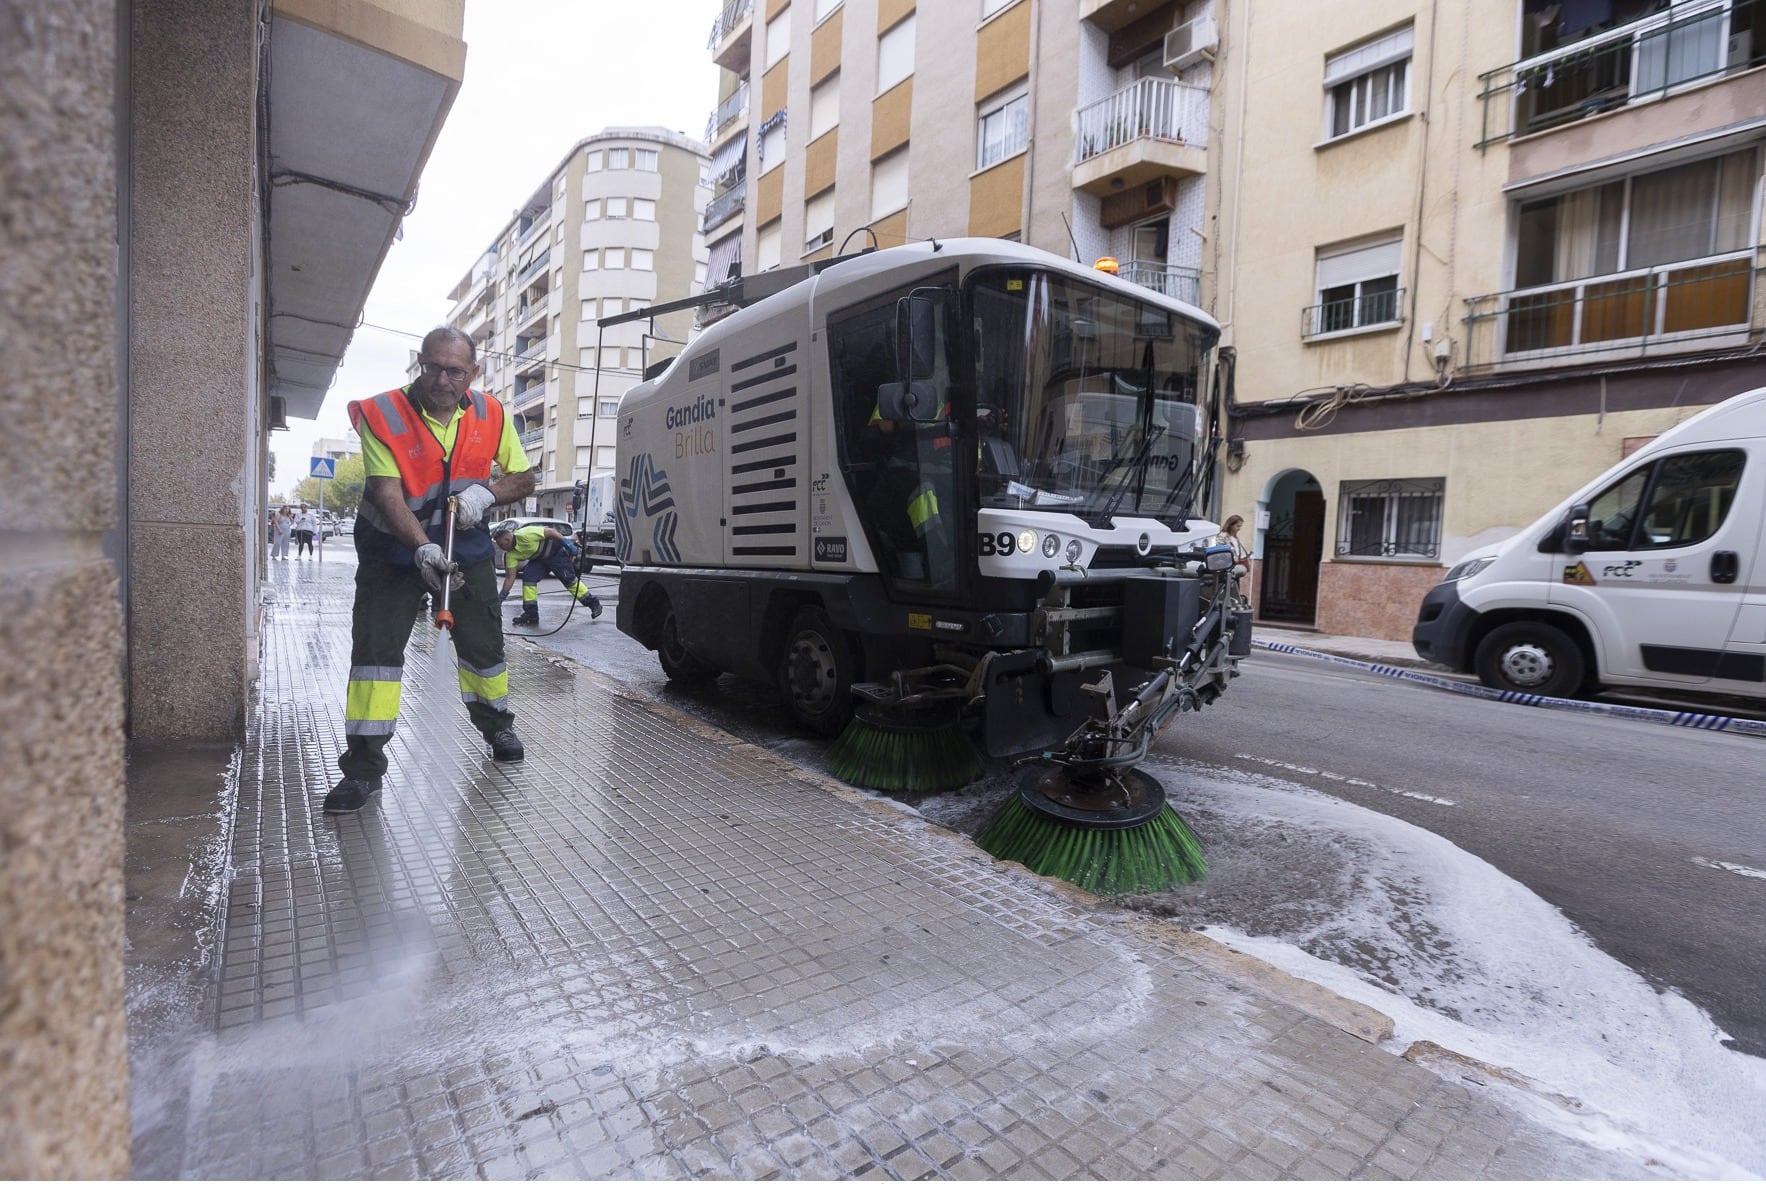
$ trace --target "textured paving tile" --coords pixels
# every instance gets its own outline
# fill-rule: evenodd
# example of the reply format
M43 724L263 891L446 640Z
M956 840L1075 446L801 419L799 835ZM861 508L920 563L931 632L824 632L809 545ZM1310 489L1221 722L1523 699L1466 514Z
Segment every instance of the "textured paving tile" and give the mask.
M196 1177L947 1178L1634 1176L1641 1167L1562 1139L1472 1093L1254 992L1226 989L1205 971L905 815L839 796L754 748L621 695L585 672L511 645L511 696L528 749L523 765L496 766L467 722L425 627L412 644L388 787L375 807L340 821L319 813L341 743L350 590L346 571L317 573L273 610L241 773L209 1034L196 1054L183 1171Z

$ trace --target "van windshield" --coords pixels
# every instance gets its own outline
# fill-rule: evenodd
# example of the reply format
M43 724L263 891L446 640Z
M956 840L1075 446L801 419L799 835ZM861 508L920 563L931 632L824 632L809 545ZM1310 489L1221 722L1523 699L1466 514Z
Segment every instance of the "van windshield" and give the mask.
M1215 332L1160 304L1140 301L1069 277L1027 268L994 268L976 274L970 287L982 505L1074 513L1093 521L1116 513L1164 518L1183 517L1194 495L1197 448L1201 427L1198 397Z

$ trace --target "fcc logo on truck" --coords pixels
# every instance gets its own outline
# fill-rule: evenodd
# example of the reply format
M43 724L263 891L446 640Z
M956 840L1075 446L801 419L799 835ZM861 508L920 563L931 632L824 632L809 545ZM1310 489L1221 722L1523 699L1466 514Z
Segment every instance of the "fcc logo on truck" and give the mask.
M846 563L848 555L847 539L843 536L837 537L818 537L814 539L813 555L814 561L820 563Z

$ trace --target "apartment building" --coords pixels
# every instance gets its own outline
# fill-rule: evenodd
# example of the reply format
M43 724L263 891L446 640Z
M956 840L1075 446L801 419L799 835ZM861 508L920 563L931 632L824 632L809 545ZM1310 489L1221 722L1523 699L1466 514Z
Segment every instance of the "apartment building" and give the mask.
M943 236L984 235L1022 241L1090 263L1105 255L1117 259L1124 277L1195 301L1203 248L1214 2L1124 0L728 0L713 19L709 51L723 71L720 98L708 121L713 193L704 220L711 286L737 274L827 258L837 252Z
M709 193L704 183L707 158L699 141L657 127L609 128L574 145L449 293L454 305L448 322L473 337L483 369L480 386L500 399L513 415L538 476L531 512L568 516L576 483L613 470L614 420L622 393L641 380L646 366L674 356L692 328L691 313L678 313L600 329L596 321L685 297L705 282L706 254L699 224Z
M1259 615L1339 633L1406 639L1424 590L1473 547L1508 536L1641 443L1715 401L1766 382L1759 286L1761 144L1766 132L1766 40L1754 0L1282 0L1227 5L1220 16L1214 123L1204 287L1235 356L1237 404L1228 418L1224 511L1244 514L1256 557Z

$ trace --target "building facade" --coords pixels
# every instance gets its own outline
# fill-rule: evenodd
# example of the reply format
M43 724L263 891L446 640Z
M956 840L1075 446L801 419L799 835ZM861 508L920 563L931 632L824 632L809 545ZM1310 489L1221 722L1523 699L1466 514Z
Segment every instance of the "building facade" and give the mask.
M927 5L906 0L731 0L716 13L709 40L713 59L723 68L720 99L708 122L713 190L704 225L709 251L708 283L859 249L938 237L977 235L1013 239L1090 263L1106 255L1117 260L1124 277L1194 302L1198 298L1208 157L1214 2L1123 0L965 0Z
M1766 382L1758 351L1765 309L1756 285L1766 93L1766 35L1753 0L1605 0L1577 4L1527 0L1346 0L1330 3L1231 3L1222 15L1215 96L1217 116L1204 287L1234 355L1237 403L1227 421L1225 508L1253 522L1260 616L1337 633L1407 639L1424 591L1472 548L1509 536L1644 441L1715 401Z
M699 226L707 198L703 144L659 128L610 128L575 145L449 294L454 303L448 322L473 337L484 370L479 384L512 411L538 475L530 511L551 516L581 518L581 507L571 510L576 483L614 468L613 422L622 393L641 380L645 367L675 355L693 325L691 313L669 314L600 329L597 321L686 297L703 284L707 256Z

